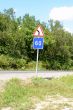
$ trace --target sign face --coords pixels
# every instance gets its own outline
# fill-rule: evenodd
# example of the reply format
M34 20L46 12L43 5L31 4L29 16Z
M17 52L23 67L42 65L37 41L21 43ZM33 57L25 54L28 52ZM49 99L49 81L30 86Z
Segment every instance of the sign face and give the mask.
M43 30L41 26L38 26L33 34L35 37L43 37L44 35Z
M33 48L36 49L43 49L43 43L44 39L40 37L34 37L33 42Z

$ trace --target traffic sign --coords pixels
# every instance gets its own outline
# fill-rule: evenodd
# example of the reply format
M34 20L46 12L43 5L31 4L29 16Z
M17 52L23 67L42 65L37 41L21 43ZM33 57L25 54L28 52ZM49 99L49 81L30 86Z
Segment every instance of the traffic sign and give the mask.
M33 35L36 37L43 37L44 35L43 30L41 26L38 26L34 32Z
M43 49L43 43L44 39L41 37L34 37L33 40L33 48L36 49Z
M33 34L34 38L33 39L33 48L36 49L37 49L37 53L36 66L36 76L38 72L38 63L39 53L39 49L43 49L44 37L43 39L44 33L42 27L39 25L36 29Z

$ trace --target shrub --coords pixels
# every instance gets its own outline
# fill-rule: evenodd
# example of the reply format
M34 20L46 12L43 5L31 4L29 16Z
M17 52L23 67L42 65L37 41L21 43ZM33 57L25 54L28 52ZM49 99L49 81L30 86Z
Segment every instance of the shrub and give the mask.
M7 55L0 55L0 68L5 69L25 69L26 62L25 59L16 59L11 57Z
M28 64L26 66L27 70L28 69L34 70L36 67L36 62L34 61L30 61L32 62L28 62Z
M24 69L25 69L26 64L26 60L24 59L17 59L16 62L17 68Z
M2 55L0 55L0 68L6 69L9 65L8 58L8 56Z

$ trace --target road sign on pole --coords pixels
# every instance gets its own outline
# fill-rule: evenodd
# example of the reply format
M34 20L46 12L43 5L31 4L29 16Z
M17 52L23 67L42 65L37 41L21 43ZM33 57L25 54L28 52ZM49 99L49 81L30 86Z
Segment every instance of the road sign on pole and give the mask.
M40 37L34 37L33 40L33 48L36 49L43 49L43 43L44 39Z
M37 56L36 69L36 76L38 72L38 63L39 53L39 49L43 49L43 44L44 40L43 36L44 36L43 30L41 26L38 26L34 32L33 35L34 35L33 42L33 48L36 49L37 49Z
M38 26L34 32L33 35L36 37L43 37L44 35L43 30L41 26Z

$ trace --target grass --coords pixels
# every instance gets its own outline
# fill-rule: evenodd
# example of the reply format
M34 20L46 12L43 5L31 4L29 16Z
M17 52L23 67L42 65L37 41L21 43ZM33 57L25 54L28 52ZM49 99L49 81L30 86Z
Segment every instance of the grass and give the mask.
M50 95L52 96L57 94L61 94L59 95L70 98L73 98L73 76L65 76L67 77L63 77L58 79L54 79L50 80L41 78L35 78L29 79L25 81L22 81L18 79L12 79L6 83L6 85L3 92L0 92L0 108L5 107L9 107L9 106L13 108L15 109L13 110L31 110L29 109L34 108L35 103L39 101L40 100L45 100L43 99L47 96L51 96Z

